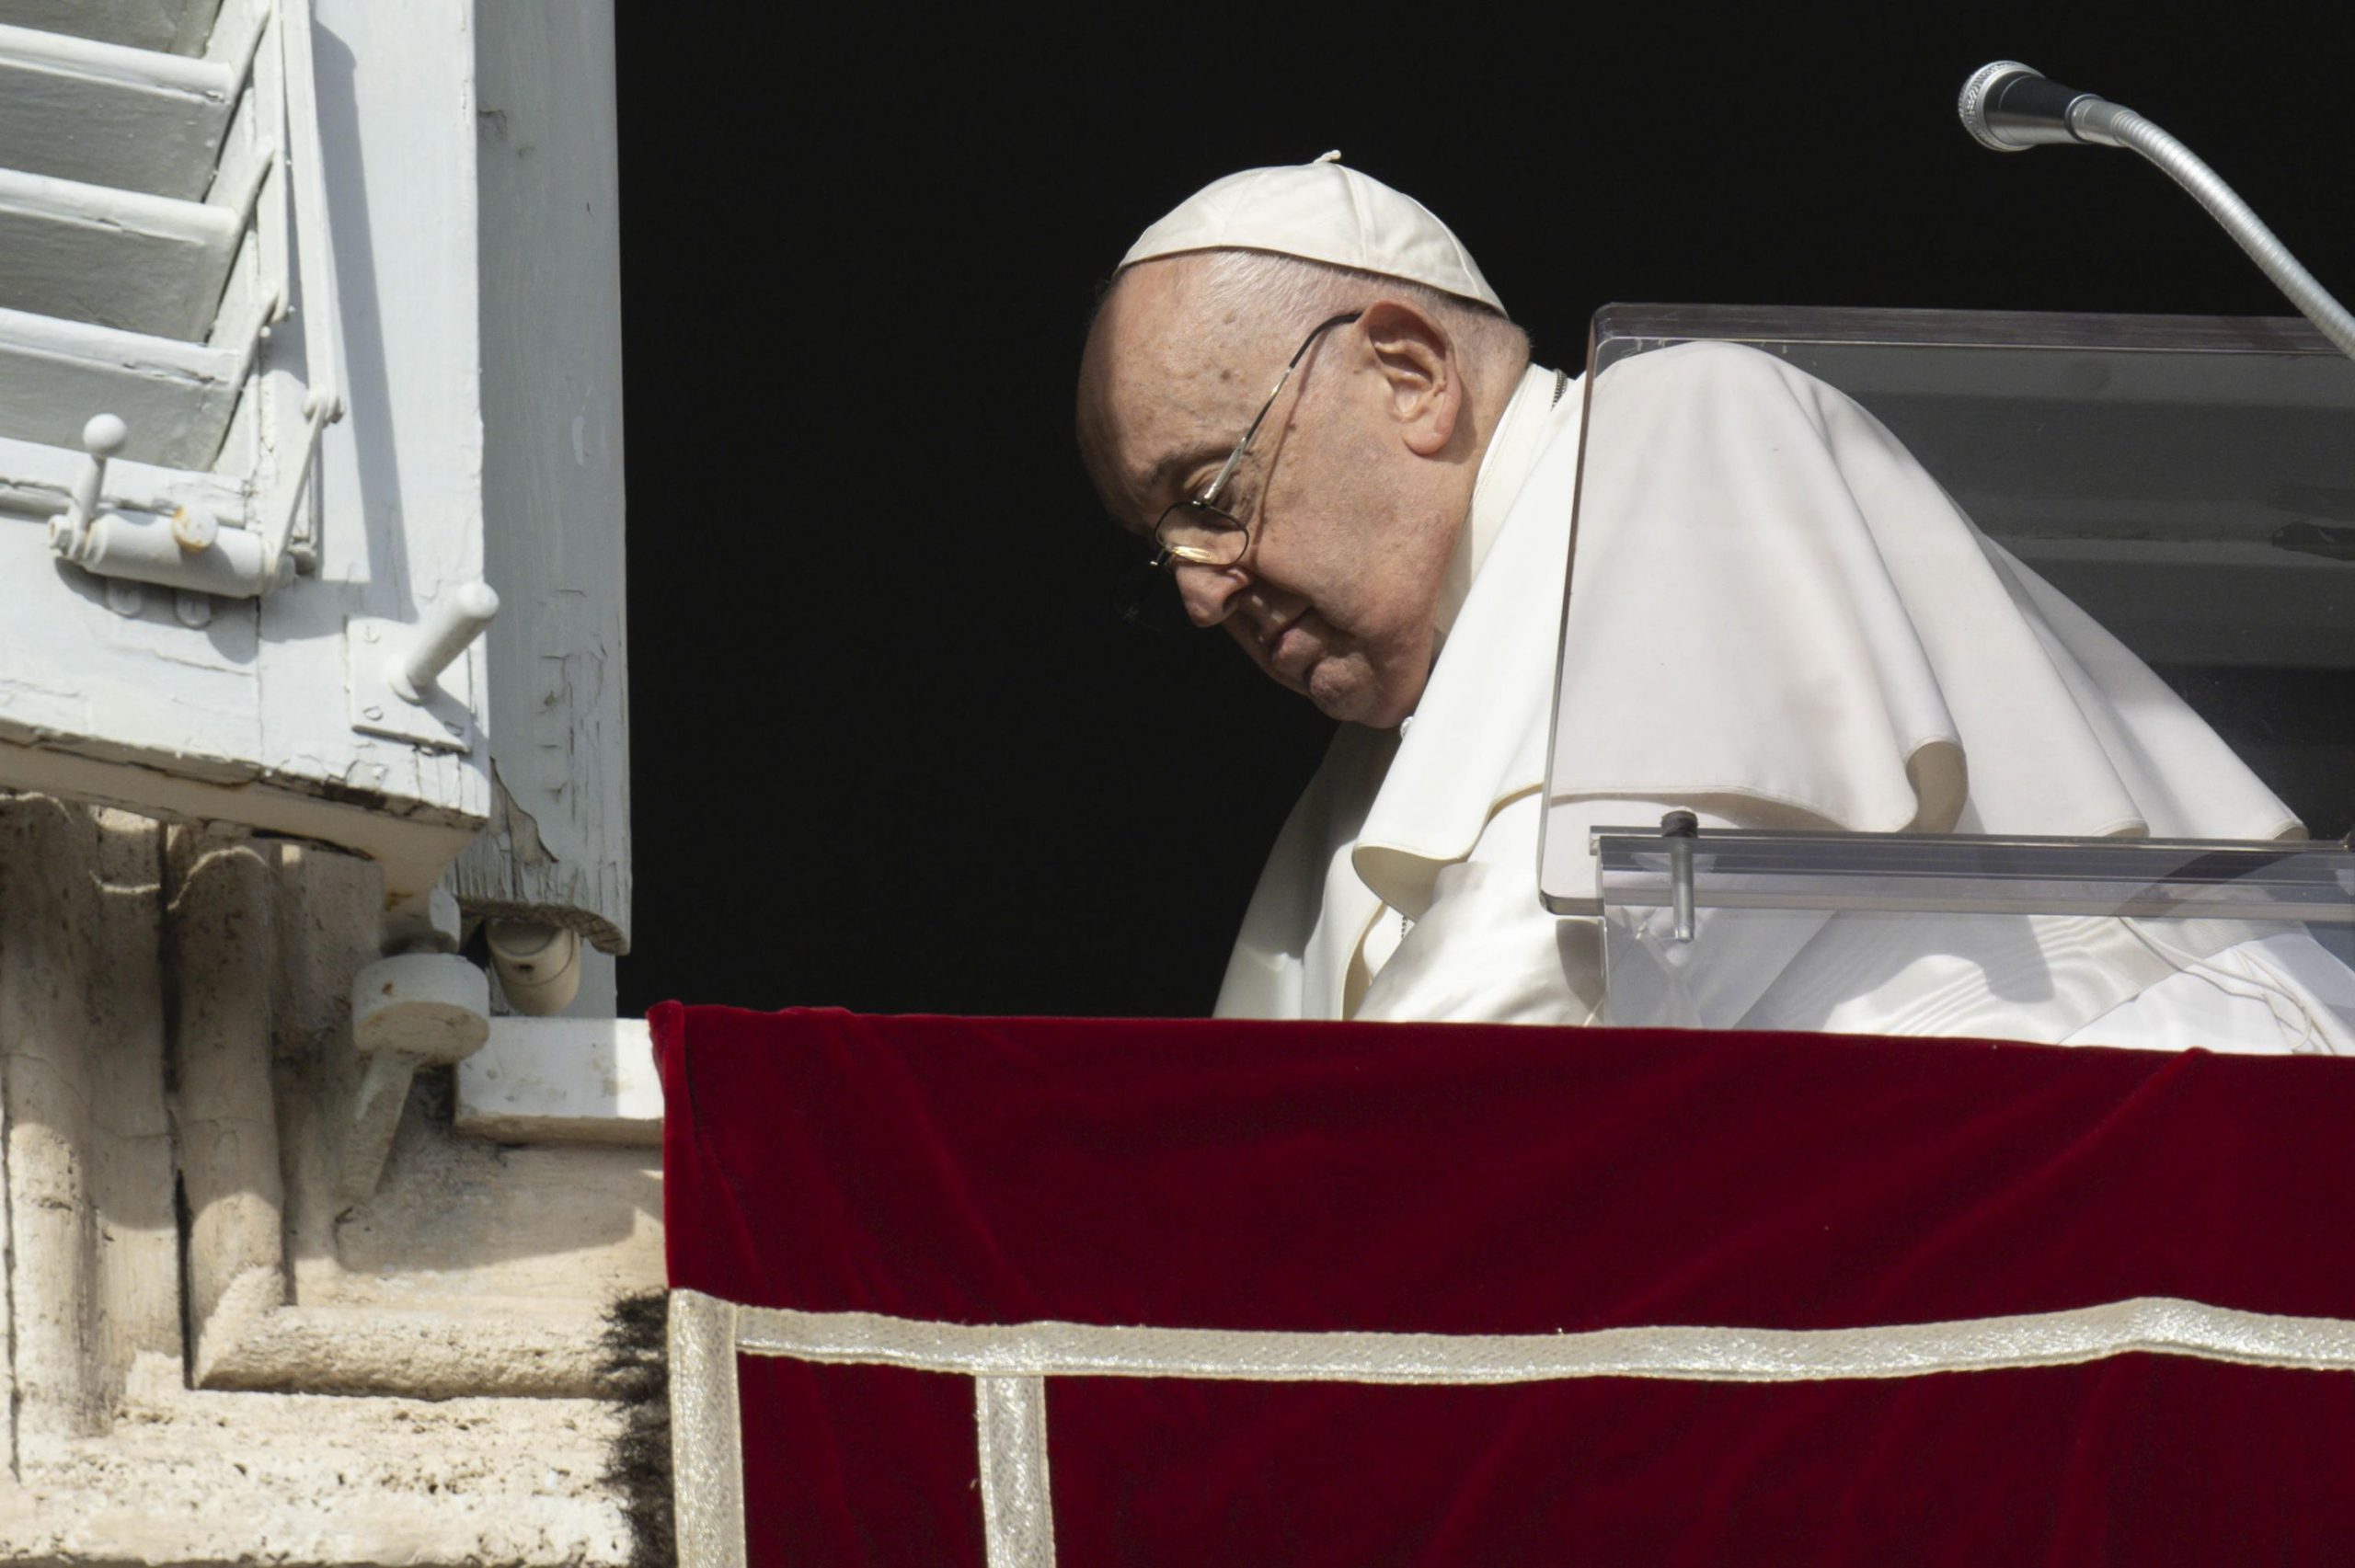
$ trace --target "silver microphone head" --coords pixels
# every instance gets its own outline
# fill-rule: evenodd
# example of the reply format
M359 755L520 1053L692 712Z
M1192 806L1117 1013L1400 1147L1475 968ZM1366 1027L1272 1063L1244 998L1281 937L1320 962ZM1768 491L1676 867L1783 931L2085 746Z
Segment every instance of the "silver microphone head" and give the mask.
M2022 63L2011 61L1996 61L1979 68L1964 84L1958 101L1958 111L1962 123L1972 138L1987 148L2000 152L2019 152L2028 150L2028 144L1999 139L1990 128L1986 107L1992 94L2000 86L2016 76L2041 77L2042 74Z

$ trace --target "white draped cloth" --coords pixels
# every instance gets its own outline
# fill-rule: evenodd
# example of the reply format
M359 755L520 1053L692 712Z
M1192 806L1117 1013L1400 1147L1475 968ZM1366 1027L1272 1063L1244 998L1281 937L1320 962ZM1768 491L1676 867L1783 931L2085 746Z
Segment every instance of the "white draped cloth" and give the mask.
M1551 917L1536 891L1550 754L1552 881L1592 885L1586 827L1649 824L1680 807L1710 827L2226 839L2297 838L2303 829L2212 731L2123 646L1978 530L1876 419L1843 395L1772 357L1731 345L1697 344L1636 356L1602 378L1568 630L1561 606L1580 437L1581 388L1547 370L1529 370L1490 441L1441 604L1442 651L1415 715L1395 734L1346 726L1281 834L1247 912L1216 1009L1221 1016L1677 1024L1981 1036L2060 1042L2355 1054L2355 976L2297 926L2200 921L1706 911L1694 943L1669 943L1662 921L1639 922L1605 947L1595 921ZM1552 734L1557 654L1566 672L1560 734Z

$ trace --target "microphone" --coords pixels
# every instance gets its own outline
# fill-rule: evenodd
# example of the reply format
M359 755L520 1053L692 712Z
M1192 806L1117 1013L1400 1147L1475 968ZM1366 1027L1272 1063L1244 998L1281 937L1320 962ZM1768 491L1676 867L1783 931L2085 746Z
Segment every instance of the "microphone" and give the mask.
M1964 83L1957 108L1967 132L1982 145L1998 152L2018 152L2041 143L2117 143L2085 123L2085 110L2106 102L2098 97L2051 82L2033 68L2014 61L1996 61L1982 67Z
M2146 158L2195 199L2335 347L2355 359L2355 319L2295 258L2239 196L2181 143L2133 109L2050 81L2032 68L2014 61L1996 61L1980 68L1964 83L1957 110L1970 137L1992 151L2017 152L2040 143L2074 143L2129 148Z

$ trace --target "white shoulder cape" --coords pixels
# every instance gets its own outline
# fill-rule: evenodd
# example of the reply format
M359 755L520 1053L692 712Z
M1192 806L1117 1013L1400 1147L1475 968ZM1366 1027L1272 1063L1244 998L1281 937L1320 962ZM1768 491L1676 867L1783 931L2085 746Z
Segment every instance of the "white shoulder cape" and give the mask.
M1721 344L1639 355L1603 377L1568 625L1561 615L1581 424L1574 408L1553 415L1464 601L1415 716L1400 736L1346 727L1281 833L1246 918L1218 1002L1221 1015L1590 1022L1603 1002L1601 946L1591 923L1551 920L1537 904L1535 872L1557 651L1569 673L1553 797L1572 826L1652 822L1671 807L1696 810L1706 825L2238 838L2297 835L2297 821L2194 714L2115 639L1977 531L1878 421L1844 395L1772 357ZM1986 952L1985 932L1923 927L1909 936L1814 918L1712 933L1719 973L1666 979L1695 1024L1988 1033L2058 1040L2235 946L2279 931L2214 930L2153 946L2130 922L2008 922L2012 935ZM1556 820L1551 849L1573 876L1585 836ZM1627 996L1663 976L1614 978Z

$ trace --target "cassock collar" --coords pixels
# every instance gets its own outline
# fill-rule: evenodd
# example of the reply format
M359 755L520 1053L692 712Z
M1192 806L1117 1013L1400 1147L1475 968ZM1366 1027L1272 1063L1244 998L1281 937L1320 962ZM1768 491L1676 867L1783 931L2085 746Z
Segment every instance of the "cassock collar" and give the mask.
M1483 454L1465 522L1459 532L1444 577L1434 621L1442 646L1454 624L1511 506L1552 436L1568 377L1562 372L1532 363L1526 368Z
M1453 635L1437 662L1413 720L1407 725L1350 855L1358 878L1388 906L1420 919L1440 869L1466 858L1498 806L1543 786L1582 403L1569 379L1533 365L1515 394L1484 459L1465 531L1478 567L1472 588L1459 601Z

